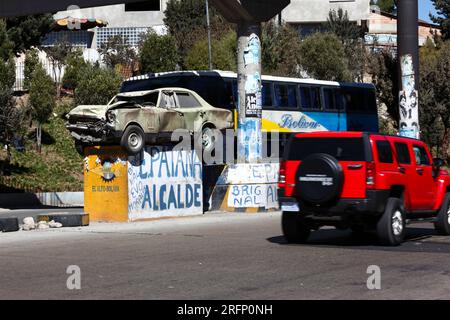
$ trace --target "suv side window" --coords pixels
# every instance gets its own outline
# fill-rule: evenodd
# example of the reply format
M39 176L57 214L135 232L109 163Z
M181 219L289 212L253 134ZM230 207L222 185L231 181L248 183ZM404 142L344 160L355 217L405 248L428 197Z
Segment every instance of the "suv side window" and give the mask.
M389 164L393 163L393 156L391 147L389 142L384 140L378 140L377 142L376 140L376 145L378 156L378 161L381 163L389 163Z
M405 143L396 142L395 145L397 155L397 159L399 164L411 164L411 159L408 148L407 144Z
M429 166L431 163L425 148L424 148L420 146L414 146L413 149L415 156L417 165L422 165Z

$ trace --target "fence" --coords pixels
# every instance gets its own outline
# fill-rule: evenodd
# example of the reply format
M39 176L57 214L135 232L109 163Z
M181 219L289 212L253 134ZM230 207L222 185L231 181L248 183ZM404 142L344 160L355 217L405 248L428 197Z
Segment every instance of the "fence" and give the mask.
M13 90L16 92L24 92L28 90L24 87L25 73L24 75L25 68L25 64L24 59L20 58L16 60L16 77L14 86ZM53 67L55 65L46 59L45 61L41 61L42 66L43 66L47 73L55 82L61 81L64 75L64 67L60 72L57 67Z

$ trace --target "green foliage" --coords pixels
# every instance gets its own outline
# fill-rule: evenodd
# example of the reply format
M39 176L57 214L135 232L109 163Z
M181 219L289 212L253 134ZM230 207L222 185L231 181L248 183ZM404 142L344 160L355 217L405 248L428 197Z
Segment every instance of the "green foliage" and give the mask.
M422 133L429 142L437 146L438 152L442 158L447 159L448 157L450 125L450 41L446 41L438 51L436 55L422 55L421 67L419 103L421 118Z
M398 75L398 59L388 51L380 51L372 54L368 60L368 74L370 74L376 87L378 101L386 106L388 115L394 122L396 127L398 128L399 115L398 94L399 96Z
M32 75L32 79L30 83L30 88L29 92L30 94L29 101L32 112L32 116L34 120L41 124L47 122L56 104L55 99L55 85L52 79L46 72L41 65L38 65Z
M310 36L309 36L301 43L299 48L300 56L300 63L303 70L307 72L308 76L323 80L342 81L350 81L350 73L348 69L348 62L343 45L337 36L331 33L316 33Z
M31 49L26 52L25 58L24 73L24 88L26 89L30 89L30 85L32 77L32 75L35 70L40 64L40 62L38 52L36 49Z
M442 29L442 36L444 40L446 40L450 39L450 2L447 0L431 0L434 5L436 9L438 14L436 15L430 15L432 21L440 25Z
M83 74L75 90L75 105L103 105L108 103L119 91L122 80L119 74L115 70L101 68L95 65L88 65L87 68L83 69Z
M141 73L152 73L168 71L172 71L176 69L180 59L177 49L175 39L170 35L165 35L161 36L150 30L144 37L140 45L140 56L139 56L141 67Z
M14 44L14 53L18 54L24 52L34 46L39 46L41 43L44 36L49 33L54 22L53 18L51 14L39 14L37 15L33 15L11 18L6 19L8 34L10 39Z
M237 41L236 32L230 32L220 40L212 40L212 63L214 69L233 71L237 71L236 63L237 59L236 53L237 51L236 45ZM209 62L208 41L206 39L200 41L189 51L185 61L185 65L187 69L196 70L209 70Z
M15 81L15 67L14 60L10 59L6 61L0 59L0 88L7 90L11 90L14 85Z
M9 38L6 27L6 23L2 20L0 18L0 60L4 61L8 60L13 53L13 50L14 44Z
M117 36L109 37L106 43L102 45L99 51L102 55L103 61L109 68L113 69L117 66L132 66L137 57L136 51L128 45L128 39L119 35L115 35Z
M298 76L298 68L300 61L300 39L297 31L288 25L277 26L273 21L263 24L261 40L262 44L262 62L263 72L275 75L284 76Z
M67 59L65 72L62 80L62 84L64 88L73 90L78 87L78 83L79 84L83 78L85 71L88 67L88 63L84 59L81 50L76 50L70 54Z
M51 142L44 142L41 154L32 147L31 142L27 142L25 152L18 152L12 149L12 155L10 165L7 165L7 175L0 176L0 186L8 188L15 188L32 192L80 191L83 191L83 164L82 159L75 150L72 137L65 127L65 121L61 117L65 112L69 111L72 105L69 101L57 106L54 111L58 115L50 118L48 123L43 125L43 131L46 136L50 137Z

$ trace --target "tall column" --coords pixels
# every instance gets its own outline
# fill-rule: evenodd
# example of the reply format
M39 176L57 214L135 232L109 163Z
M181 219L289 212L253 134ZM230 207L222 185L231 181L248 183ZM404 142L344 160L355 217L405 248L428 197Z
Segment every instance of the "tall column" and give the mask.
M261 92L262 88L261 79L261 23L241 22L238 25L238 92L239 96L238 105L238 163L257 163L262 161L262 101Z
M397 2L398 16L397 24L398 34L398 50L400 78L399 106L400 116L399 127L401 136L409 137L419 139L420 137L418 89L419 83L419 48L418 25L418 0L401 0Z

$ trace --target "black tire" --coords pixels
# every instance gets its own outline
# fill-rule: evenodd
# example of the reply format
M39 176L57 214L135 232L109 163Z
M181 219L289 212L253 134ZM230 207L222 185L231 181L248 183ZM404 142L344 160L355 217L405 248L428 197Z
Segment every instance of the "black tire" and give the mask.
M83 143L76 141L75 144L75 148L78 154L83 157L85 156L85 147Z
M403 241L405 237L406 233L406 222L405 215L401 199L395 198L389 198L384 212L378 222L376 227L377 235L379 240L382 245L392 246L396 246L400 245Z
M145 143L145 134L143 130L139 126L135 125L129 125L125 131L121 139L121 146L126 150L128 154L134 155L140 153L144 149Z
M439 235L446 235L444 236L450 235L450 193L446 193L443 203L440 210L439 211L437 217L436 216L435 228Z
M283 234L288 243L305 243L308 239L311 232L310 228L298 214L294 213L286 212L282 212L282 228Z

